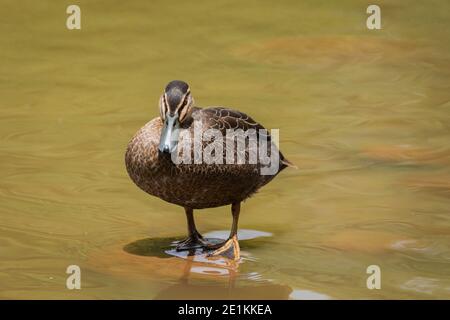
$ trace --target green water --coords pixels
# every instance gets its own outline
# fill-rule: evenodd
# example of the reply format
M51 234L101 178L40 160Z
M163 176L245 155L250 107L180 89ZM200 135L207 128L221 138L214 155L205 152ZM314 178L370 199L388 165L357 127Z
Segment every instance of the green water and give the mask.
M102 299L117 298L353 298L450 298L450 37L447 0L416 3L378 1L382 11L382 30L368 30L365 26L367 1L281 1L131 1L76 1L82 12L82 30L66 30L66 8L73 1L1 1L0 50L0 298ZM280 128L280 149L299 169L287 169L242 206L240 225L251 239L241 241L244 262L232 268L165 255L171 240L186 235L184 210L143 193L129 180L124 165L124 152L129 139L144 123L158 115L157 101L166 83L174 78L188 81L198 106L224 105L246 112L268 128ZM221 230L225 235L231 224L229 208L196 211L197 226L204 233ZM81 290L66 290L66 267L73 264L81 266ZM381 290L370 290L366 286L366 267L377 264L381 269Z

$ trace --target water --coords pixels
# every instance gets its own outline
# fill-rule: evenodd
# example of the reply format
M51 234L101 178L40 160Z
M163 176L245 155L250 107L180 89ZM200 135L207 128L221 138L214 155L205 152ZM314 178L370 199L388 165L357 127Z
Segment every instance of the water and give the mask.
M450 136L450 40L447 15L450 5L445 0L431 3L381 2L383 30L371 32L365 28L365 1L326 2L314 1L274 3L270 1L209 1L189 2L135 1L131 4L117 1L78 1L82 11L82 31L67 31L65 10L71 1L1 1L5 13L0 22L0 176L0 298L93 298L272 298L276 299L397 298L450 298L450 151L448 143ZM158 115L157 102L164 85L173 78L189 81L198 106L227 105L250 114L268 128L280 128L282 153L300 168L286 170L243 205L240 224L250 239L241 242L243 260L237 265L212 264L167 254L171 242L186 235L184 210L142 193L128 178L123 162L125 147L132 135L147 121ZM195 212L200 232L225 235L232 222L228 207ZM67 265L78 264L82 271L82 290L66 290ZM379 264L382 274L382 290L366 289L366 267Z

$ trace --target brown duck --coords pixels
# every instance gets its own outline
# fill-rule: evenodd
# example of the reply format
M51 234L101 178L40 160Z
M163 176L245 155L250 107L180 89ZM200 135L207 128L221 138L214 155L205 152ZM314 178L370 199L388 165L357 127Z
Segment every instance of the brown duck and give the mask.
M264 127L242 112L222 107L200 108L194 106L194 102L188 83L176 80L168 84L159 101L160 117L154 118L137 132L128 145L125 157L126 167L129 175L136 185L146 192L168 202L184 207L187 219L188 237L177 244L177 250L189 250L202 247L209 250L209 255L226 255L239 260L239 245L237 239L238 220L241 202L248 198L260 188L274 178L281 170L292 165L277 149ZM192 210L231 205L233 223L228 240L218 244L211 244L197 231ZM232 150L226 144L227 140L236 138L227 136L227 129L241 129L241 133L250 132L252 128L258 138L262 137L267 139L268 143L259 148L267 148L267 155L277 155L275 170L267 174L261 174L262 170L272 164L259 160L251 162L251 155L256 154L248 142L240 162L237 160L239 150L232 140ZM198 145L194 136L200 132L200 136L212 131L220 133L226 138L222 141L216 137L203 140ZM216 160L211 162L205 157L202 162L201 154L207 150L209 144L210 155ZM181 158L185 155L192 161L177 161L173 154ZM218 148L211 151L211 146L215 144Z

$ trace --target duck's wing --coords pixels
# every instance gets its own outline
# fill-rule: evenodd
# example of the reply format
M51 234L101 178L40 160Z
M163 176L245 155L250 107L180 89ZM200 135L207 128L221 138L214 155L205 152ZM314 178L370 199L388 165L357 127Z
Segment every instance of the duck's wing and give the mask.
M241 129L245 131L249 129L254 129L258 131L265 128L246 114L242 112L222 107L213 107L200 110L204 119L205 119L207 124L209 128L214 129L219 129L222 133L226 133L226 129Z
M260 135L261 136L267 139L267 145L270 149L271 141L271 137L267 129L266 129L259 123L243 112L223 107L213 107L209 108L201 109L202 116L207 127L206 129L215 129L220 130L223 136L225 137L228 129L235 129L233 130L241 129L245 131L253 128L256 132L256 136L259 140ZM289 162L277 148L276 149L279 153L280 165L280 169L290 166L295 166Z

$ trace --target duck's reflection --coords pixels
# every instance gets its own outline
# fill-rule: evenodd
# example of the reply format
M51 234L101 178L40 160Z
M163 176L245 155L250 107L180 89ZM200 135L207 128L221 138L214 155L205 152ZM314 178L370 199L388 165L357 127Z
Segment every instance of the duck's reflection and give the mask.
M125 246L124 251L134 255L143 256L157 260L160 270L157 272L164 273L161 268L171 269L170 274L179 274L175 284L166 287L157 294L153 299L289 299L292 290L289 286L276 284L264 279L261 275L256 276L257 272L247 272L248 267L245 263L252 259L243 250L243 257L240 262L222 257L209 257L200 249L177 252L172 245L179 239L171 238L156 238L139 240ZM211 241L216 241L221 239L207 239ZM245 240L242 247L245 248Z
M159 292L154 299L178 299L182 300L187 299L280 299L289 299L292 290L289 286L273 284L267 281L254 282L244 277L240 277L238 263L231 263L226 267L222 265L208 266L203 265L195 260L196 255L186 257L183 274L176 284L167 287ZM206 278L202 281L196 279L191 282L192 274L200 274L210 276L211 280ZM216 277L220 277L221 282L213 281Z

